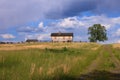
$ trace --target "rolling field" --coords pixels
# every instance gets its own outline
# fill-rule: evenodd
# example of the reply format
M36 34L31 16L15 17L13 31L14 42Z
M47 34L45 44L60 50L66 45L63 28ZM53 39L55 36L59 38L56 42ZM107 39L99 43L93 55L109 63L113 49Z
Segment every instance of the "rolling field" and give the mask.
M120 44L116 44L104 45L93 43L32 43L30 44L1 44L0 47L0 80L120 80Z

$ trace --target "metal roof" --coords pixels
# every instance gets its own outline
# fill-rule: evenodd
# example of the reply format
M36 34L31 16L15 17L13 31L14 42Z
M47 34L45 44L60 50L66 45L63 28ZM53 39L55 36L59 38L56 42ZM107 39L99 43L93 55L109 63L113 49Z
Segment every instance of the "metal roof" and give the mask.
M73 33L51 33L51 36L73 36Z
M26 42L38 42L38 40L36 39L27 39Z

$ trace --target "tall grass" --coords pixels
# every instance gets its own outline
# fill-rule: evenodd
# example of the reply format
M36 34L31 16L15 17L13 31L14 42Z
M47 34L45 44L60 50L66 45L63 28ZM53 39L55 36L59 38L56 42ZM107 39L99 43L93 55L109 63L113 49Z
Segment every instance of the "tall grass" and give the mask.
M80 76L80 75L85 73L85 72L92 63L99 57L101 57L97 60L100 62L96 63L98 62L95 63L100 65L96 68L94 69L105 71L109 71L114 70L115 66L116 65L112 62L110 53L102 46L98 44L92 43L42 43L36 44L25 44L19 45L21 44L11 45L16 47L29 46L34 46L38 45L38 47L31 47L26 49L16 50L0 50L0 80L74 80ZM120 49L113 49L111 46L110 49L112 49L112 53L120 60L119 53ZM106 74L105 77L105 78L100 76L100 78L98 77L94 78L100 80L106 78ZM40 48L39 48L39 45L44 47ZM5 44L4 48L6 46ZM97 66L92 66L95 67ZM106 46L105 44L104 46Z
M76 48L72 48L68 46L64 46L60 48L52 48L36 49L18 50L4 51L0 51L0 80L72 80L79 76L85 70L87 66L91 64L93 60L95 60L98 54L98 51L96 50L92 50L90 45L85 44L85 46L83 45L77 45L81 47ZM55 45L57 44L52 44L51 42L51 45ZM63 46L60 44L59 44L59 45ZM69 43L68 45L70 45Z
M120 61L120 48L114 48L113 51L114 54L119 61Z

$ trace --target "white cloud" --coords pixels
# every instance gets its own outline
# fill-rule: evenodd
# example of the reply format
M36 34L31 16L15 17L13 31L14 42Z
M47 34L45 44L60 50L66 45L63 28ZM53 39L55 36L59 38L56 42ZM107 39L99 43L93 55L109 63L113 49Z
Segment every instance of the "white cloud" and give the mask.
M113 18L106 17L105 15L102 15L98 16L94 16L86 17L86 16L81 19L82 23L84 23L85 26L89 27L91 25L92 26L94 24L100 24L106 27L106 29L108 29L115 26L116 24L120 24L119 21L119 17Z
M115 34L116 36L120 36L120 29L118 29Z
M117 43L120 43L120 40L118 40Z
M45 27L43 22L40 22L38 26L38 28L36 28L36 31L40 31L44 32L46 28L47 27Z
M43 22L40 22L38 26L38 28L43 28L44 26Z
M14 39L16 37L14 35L10 34L0 34L0 36L4 39Z
M37 37L38 40L49 40L50 38L50 34L38 34Z
M59 27L57 26L61 27L66 28L74 28L83 27L87 27L87 28L93 25L94 24L100 24L106 27L106 29L108 29L115 26L116 25L120 25L119 21L120 23L120 17L112 18L107 17L104 15L101 15L97 16L88 16L90 17L86 16L79 18L81 17L70 17L62 19L57 23L56 24L55 26Z
M77 18L78 17L67 17L69 18L65 18L61 20L61 21L57 23L57 27L58 26L66 28L73 28L78 27L84 25L84 24L80 22Z
M43 32L45 28L43 22L40 22L38 26L39 27L34 27L30 26L22 27L18 28L18 32L23 33L31 33L35 32L33 33L39 32Z
M37 33L37 34L26 35L25 37L25 41L27 39L32 39L45 40L50 40L50 34L41 34Z

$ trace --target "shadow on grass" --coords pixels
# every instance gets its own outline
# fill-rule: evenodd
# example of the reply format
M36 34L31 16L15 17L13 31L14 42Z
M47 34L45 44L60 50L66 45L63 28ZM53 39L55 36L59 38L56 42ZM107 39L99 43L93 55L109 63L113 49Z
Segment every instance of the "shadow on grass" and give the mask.
M45 77L41 76L43 77L38 76L40 77L34 77L36 76L32 77L32 79L30 80L78 80L76 78L66 75L63 75L61 76L48 77L43 76Z
M81 75L79 79L76 80L120 80L120 73L113 73L106 71L96 71L98 70L94 71L90 73Z
M53 49L45 48L45 51L48 51L54 53L61 53L69 51L68 50L68 48L64 47L61 49Z
M45 77L41 78L40 75L38 78L34 76L32 79L33 80L120 80L120 73L113 73L105 71L94 71L92 72L87 74L83 74L78 78L74 77L76 76L62 75L57 75L53 77Z

